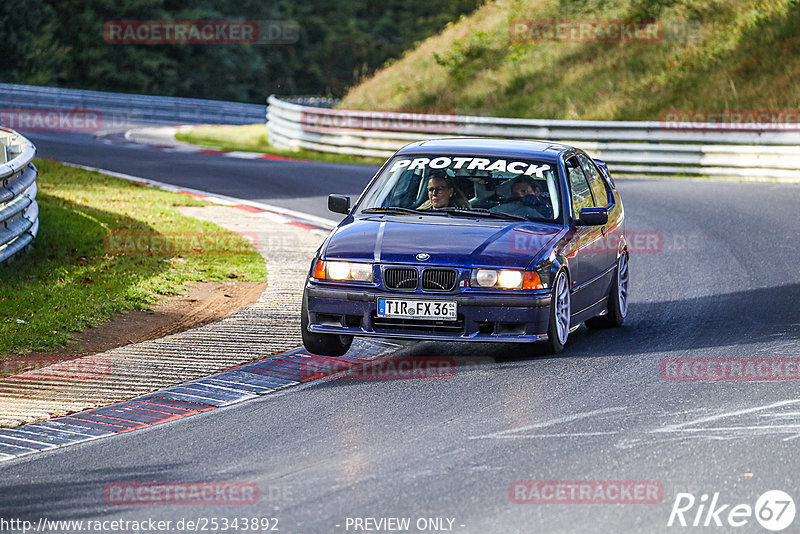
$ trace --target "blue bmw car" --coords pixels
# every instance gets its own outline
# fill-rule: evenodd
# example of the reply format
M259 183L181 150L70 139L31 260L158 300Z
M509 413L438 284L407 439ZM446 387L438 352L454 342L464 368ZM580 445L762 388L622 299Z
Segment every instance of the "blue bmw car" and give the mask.
M481 139L443 139L412 143L398 151L383 165L353 206L346 196L329 195L329 210L347 215L316 252L309 271L302 302L302 337L305 348L314 354L334 356L347 352L354 336L448 341L546 343L550 353L561 353L571 332L584 322L590 327L613 327L622 325L628 311L628 249L623 230L624 212L620 196L605 164L577 148L550 142Z

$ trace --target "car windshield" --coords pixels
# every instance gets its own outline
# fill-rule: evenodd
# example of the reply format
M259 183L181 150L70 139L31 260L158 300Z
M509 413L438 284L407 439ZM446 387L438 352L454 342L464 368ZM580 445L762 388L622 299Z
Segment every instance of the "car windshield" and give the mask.
M452 216L477 216L529 220L557 220L560 212L558 188L554 166L550 163L509 157L476 157L431 155L423 157L397 156L390 161L364 196L359 207L361 213L387 212L412 214L420 212L435 212Z

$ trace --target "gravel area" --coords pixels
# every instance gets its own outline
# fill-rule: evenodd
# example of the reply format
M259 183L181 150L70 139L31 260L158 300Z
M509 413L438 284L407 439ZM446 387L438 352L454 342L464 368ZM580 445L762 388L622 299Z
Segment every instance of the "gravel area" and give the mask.
M224 206L181 208L184 214L213 222L223 227L253 238L258 249L267 262L268 287L256 303L221 321L181 333L150 341L125 346L110 351L65 362L0 380L0 426L13 426L51 418L128 399L224 370L232 366L288 350L300 345L300 297L307 269L314 252L323 240L322 236L291 225L278 223L262 215Z

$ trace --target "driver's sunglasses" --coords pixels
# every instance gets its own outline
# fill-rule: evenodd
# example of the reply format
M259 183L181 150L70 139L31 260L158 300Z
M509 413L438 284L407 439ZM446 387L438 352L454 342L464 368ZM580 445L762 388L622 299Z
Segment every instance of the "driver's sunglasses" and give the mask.
M435 187L428 187L427 190L430 193L439 193L449 189L451 188L448 186L437 186Z

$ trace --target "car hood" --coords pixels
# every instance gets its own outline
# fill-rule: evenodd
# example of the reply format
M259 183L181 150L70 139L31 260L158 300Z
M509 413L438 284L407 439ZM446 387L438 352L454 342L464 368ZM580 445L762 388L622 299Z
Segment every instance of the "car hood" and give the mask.
M339 227L328 240L324 258L370 262L423 264L417 258L417 254L430 254L424 264L473 267L525 269L534 257L562 229L559 225L531 222L510 222L505 220L460 218L439 216L396 216L388 215L353 219Z

